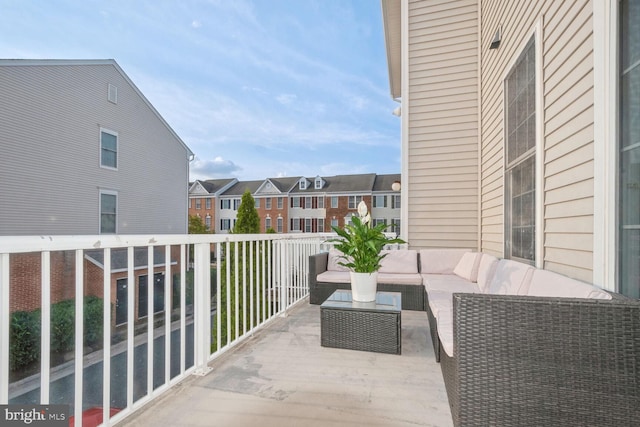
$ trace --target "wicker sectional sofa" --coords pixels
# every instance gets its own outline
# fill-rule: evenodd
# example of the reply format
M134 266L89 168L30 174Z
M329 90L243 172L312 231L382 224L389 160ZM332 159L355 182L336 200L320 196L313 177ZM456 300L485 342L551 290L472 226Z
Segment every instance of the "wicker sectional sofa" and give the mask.
M510 260L500 260L488 254L462 252L453 250L446 253L420 251L421 269L426 295L425 300L436 357L440 361L455 426L625 426L638 425L640 418L640 301L628 299L576 280ZM429 265L439 266L430 272Z
M425 310L424 299L425 294L421 276L418 269L418 254L416 250L392 250L383 252L387 254L381 263L381 267L378 273L378 291L393 292L402 292L402 310L416 310L421 311ZM339 251L332 248L329 252L312 255L309 260L309 291L311 304L322 304L336 289L350 289L350 275L348 269L338 264L341 260Z

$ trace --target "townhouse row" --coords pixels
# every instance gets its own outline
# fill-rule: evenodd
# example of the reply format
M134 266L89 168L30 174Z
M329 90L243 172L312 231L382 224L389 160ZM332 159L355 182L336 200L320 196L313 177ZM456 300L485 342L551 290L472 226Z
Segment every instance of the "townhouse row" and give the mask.
M373 225L383 223L389 225L387 231L399 233L400 227L400 174L377 175L379 174L341 175L326 177L317 176L313 178L299 177L270 178L254 181L240 181L236 179L224 179L196 181L190 184L189 193L189 215L201 217L208 229L216 233L229 233L234 227L242 196L245 191L250 191L255 200L255 205L260 218L260 231L264 233L271 229L278 233L314 233L331 232L331 226L342 227L350 221L351 216L357 213L357 207L360 201L365 201L371 213Z

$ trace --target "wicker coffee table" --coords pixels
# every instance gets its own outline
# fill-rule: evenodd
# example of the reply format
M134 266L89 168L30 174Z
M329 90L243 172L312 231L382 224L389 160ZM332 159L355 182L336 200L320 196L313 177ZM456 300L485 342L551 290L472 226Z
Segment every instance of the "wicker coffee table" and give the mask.
M328 347L396 354L401 354L401 293L391 292L377 292L376 301L367 303L353 302L350 290L336 290L321 306L321 346Z

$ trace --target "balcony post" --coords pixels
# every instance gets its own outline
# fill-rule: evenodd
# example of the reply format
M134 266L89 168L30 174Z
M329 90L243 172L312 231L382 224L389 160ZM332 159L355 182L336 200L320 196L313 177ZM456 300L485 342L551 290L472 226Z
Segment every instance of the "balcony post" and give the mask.
M194 330L195 352L194 357L195 369L194 374L202 376L206 375L211 369L207 365L211 351L211 303L210 252L210 247L209 243L195 244L194 265Z

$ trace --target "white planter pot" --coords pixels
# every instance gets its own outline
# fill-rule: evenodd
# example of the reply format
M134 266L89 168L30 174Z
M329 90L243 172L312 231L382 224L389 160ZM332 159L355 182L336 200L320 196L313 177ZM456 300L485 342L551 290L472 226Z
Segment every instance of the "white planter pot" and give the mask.
M375 301L377 286L377 272L371 273L362 273L350 272L351 280L352 300L360 302L368 302Z

